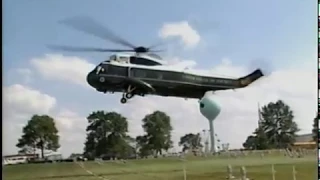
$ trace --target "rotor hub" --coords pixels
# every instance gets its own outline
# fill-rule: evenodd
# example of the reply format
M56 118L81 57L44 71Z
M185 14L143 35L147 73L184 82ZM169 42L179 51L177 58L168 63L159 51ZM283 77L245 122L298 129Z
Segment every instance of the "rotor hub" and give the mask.
M146 53L150 50L149 49L142 46L138 46L140 47L135 48L135 52L138 53Z

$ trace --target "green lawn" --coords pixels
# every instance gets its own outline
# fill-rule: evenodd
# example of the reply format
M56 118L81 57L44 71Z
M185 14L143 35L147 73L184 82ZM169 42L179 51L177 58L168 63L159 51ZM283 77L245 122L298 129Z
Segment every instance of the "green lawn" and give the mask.
M96 179L115 180L183 180L183 173L182 168L184 163L187 170L187 180L213 180L226 179L227 164L233 165L234 175L238 178L240 166L246 166L248 173L248 177L258 180L272 180L271 169L271 165L274 164L277 180L292 180L292 166L295 166L297 173L297 180L314 180L317 176L317 159L315 155L303 158L275 157L266 157L262 158L256 157L241 157L236 159L224 158L190 158L184 162L176 158L151 159L139 160L130 160L125 163L121 162L104 162L102 165L95 162L88 162L84 163L84 167L95 174L96 176L90 174L78 165L80 164L72 163L38 164L21 165L5 166L3 170L3 176L5 180L73 180L92 180Z

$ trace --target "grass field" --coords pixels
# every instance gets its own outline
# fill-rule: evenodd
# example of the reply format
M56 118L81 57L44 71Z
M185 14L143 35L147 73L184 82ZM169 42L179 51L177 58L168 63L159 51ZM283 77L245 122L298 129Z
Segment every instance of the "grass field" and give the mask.
M294 165L297 172L296 176L298 180L313 180L317 178L317 160L316 156L312 156L301 158L279 157L278 157L266 157L262 158L256 157L243 157L235 159L225 158L189 158L184 162L176 158L151 159L137 160L131 160L124 162L110 162L106 161L100 164L96 162L87 162L83 163L84 169L80 165L76 163L32 164L5 166L3 170L3 176L5 180L92 180L96 179L113 180L183 180L183 166L185 165L187 173L187 180L213 180L226 179L227 173L227 164L232 165L235 177L239 177L239 170L241 166L246 166L248 178L259 180L272 180L271 165L274 164L277 180L292 180L292 166Z

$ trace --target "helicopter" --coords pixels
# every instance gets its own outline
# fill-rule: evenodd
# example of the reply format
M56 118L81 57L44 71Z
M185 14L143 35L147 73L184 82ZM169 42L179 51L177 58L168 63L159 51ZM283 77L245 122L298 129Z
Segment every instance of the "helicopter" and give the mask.
M156 45L147 47L141 46L136 46L115 34L110 30L104 26L89 18L75 18L63 21L62 23L78 30L129 48L130 49L110 49L102 48L80 47L52 45L47 46L51 49L76 52L110 52L114 53L106 60L100 63L87 75L86 79L88 84L99 92L107 93L108 92L113 93L118 92L122 93L121 103L125 103L130 99L137 95L141 96L152 95L178 97L187 99L191 98L200 99L208 91L217 91L242 88L247 86L263 76L262 70L258 69L244 77L236 78L231 78L217 77L210 75L192 71L187 68L178 68L173 65L170 65L159 56L155 52L161 52L161 50L153 50Z

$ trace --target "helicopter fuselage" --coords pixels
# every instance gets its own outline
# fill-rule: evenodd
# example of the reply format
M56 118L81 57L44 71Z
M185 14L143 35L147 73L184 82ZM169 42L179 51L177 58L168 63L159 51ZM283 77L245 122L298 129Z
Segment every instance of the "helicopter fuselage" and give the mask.
M100 92L123 92L124 94L123 98L129 99L135 95L141 95L141 96L149 94L153 95L178 97L185 98L195 98L199 99L208 91L213 91L242 88L246 86L264 75L262 73L259 69L245 77L237 79L204 76L173 70L166 70L162 68L126 65L102 63L87 75L87 80L88 84ZM122 99L121 102L126 101Z

